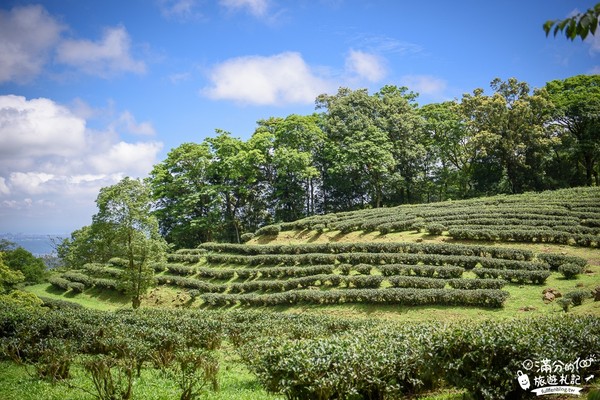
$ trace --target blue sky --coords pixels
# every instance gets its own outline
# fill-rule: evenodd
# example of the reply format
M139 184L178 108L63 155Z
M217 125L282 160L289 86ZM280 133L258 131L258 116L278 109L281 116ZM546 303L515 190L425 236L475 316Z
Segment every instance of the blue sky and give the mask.
M98 189L115 183L124 176L143 177L173 148L185 142L200 142L220 128L246 140L253 133L258 119L314 112L314 98L321 93L335 93L338 87L368 88L372 93L387 84L406 86L419 94L419 104L451 100L480 87L488 90L491 79L515 77L539 88L548 81L580 74L600 73L600 38L571 42L562 37L546 38L541 25L548 19L558 19L589 8L592 3L557 0L452 1L250 0L71 0L19 1L3 0L0 6L0 215L0 232L45 233L68 233L91 222Z

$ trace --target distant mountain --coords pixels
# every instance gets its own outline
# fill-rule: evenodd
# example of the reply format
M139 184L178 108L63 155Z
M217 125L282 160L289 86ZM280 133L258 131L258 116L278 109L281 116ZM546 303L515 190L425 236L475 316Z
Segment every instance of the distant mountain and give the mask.
M7 240L14 243L18 246L20 246L27 250L37 257L48 255L54 252L54 247L52 241L52 239L58 238L59 241L69 236L64 234L38 234L6 233L0 233L0 240Z

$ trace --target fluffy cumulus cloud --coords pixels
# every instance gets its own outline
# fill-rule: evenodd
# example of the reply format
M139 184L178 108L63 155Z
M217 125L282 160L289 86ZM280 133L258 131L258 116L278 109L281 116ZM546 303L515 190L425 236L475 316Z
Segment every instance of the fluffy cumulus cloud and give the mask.
M124 72L130 72L140 74L146 72L146 66L144 62L133 58L131 54L131 41L128 33L123 26L105 28L101 39L94 41L83 39L73 39L64 41L57 47L57 61L77 68L91 75L97 75L103 77L107 77Z
M370 82L377 82L381 80L385 77L386 73L385 63L381 57L377 55L363 51L351 50L346 60L346 69L351 73Z
M16 7L7 12L0 10L0 68L0 83L4 82L13 81L24 83L29 81L40 74L50 55L52 49L56 46L65 27L47 13L43 7L38 5L32 5L21 7Z
M82 225L78 220L75 226L69 224L70 218L74 218L78 210L89 218L95 209L94 200L100 188L117 182L124 176L138 177L146 175L155 163L162 144L155 141L141 141L130 143L121 139L114 126L110 126L104 131L93 131L87 127L87 121L68 108L48 99L27 99L22 96L0 96L0 231L4 230L2 222L9 223L17 219L20 226L28 227L40 215L53 215L60 221L55 221L56 226L67 226L71 230ZM125 111L114 124L119 129L138 129L142 135L154 131L149 123L138 124L131 113Z
M331 82L315 73L298 52L286 52L271 56L253 56L234 58L214 66L210 73L211 86L204 88L201 92L210 98L232 100L247 104L263 105L306 104L312 103L317 95L332 89Z

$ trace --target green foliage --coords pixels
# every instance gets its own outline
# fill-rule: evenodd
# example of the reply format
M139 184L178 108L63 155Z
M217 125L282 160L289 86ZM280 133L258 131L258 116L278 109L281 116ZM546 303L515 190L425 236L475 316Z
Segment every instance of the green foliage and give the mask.
M207 303L213 306L223 306L240 304L248 306L267 306L305 304L342 304L351 303L388 304L410 306L436 305L459 306L474 306L490 308L500 308L508 296L507 292L494 289L481 289L469 290L455 289L389 288L387 289L349 289L324 291L304 290L292 290L279 293L258 295L253 293L247 294L234 294L212 293L202 294L201 298Z
M525 358L572 360L589 358L598 346L600 323L597 317L590 317L541 318L524 321L490 321L472 324L405 324L398 326L382 325L356 329L327 337L300 340L276 338L254 340L241 348L243 359L250 366L267 390L283 394L288 398L315 398L322 399L345 398L398 398L418 394L436 387L443 381L456 388L465 389L472 397L493 399L520 398L524 393L518 385L515 375Z
M564 33L568 39L573 40L577 37L580 37L583 41L589 34L594 35L598 26L598 20L600 12L600 2L583 13L579 13L563 20L549 20L544 23L543 28L547 37L552 30L554 37L559 33Z
M475 398L513 398L524 396L515 377L525 359L582 360L593 356L600 347L600 321L599 317L565 315L522 320L509 320L461 323L418 323L375 320L354 320L325 316L232 310L224 313L204 310L176 310L142 309L134 311L106 312L69 308L24 308L2 303L0 309L0 355L29 365L39 378L51 380L62 379L72 374L73 366L82 367L98 398L135 398L141 389L137 372L159 367L162 375L180 388L180 398L191 398L209 389L216 390L224 372L214 352L226 337L266 390L292 398L398 398L421 395L443 386L463 390ZM227 347L227 356L220 361L231 359L231 348ZM463 293L481 291L451 289ZM587 371L594 374L599 370L594 366ZM368 289L354 292L367 296ZM399 289L387 289L391 294ZM440 292L432 289L428 295Z
M117 184L109 187L102 188L96 201L98 208L98 213L93 216L93 225L106 232L111 236L114 244L112 258L114 265L118 265L124 269L120 277L119 288L131 298L133 308L139 308L141 301L141 297L154 282L153 277L153 270L149 264L162 259L166 249L166 242L159 236L157 219L150 214L150 199L149 190L141 181L125 178Z
M477 268L472 271L480 278L502 279L509 282L539 284L543 284L550 275L550 271L536 270L521 270L501 269L481 268Z
M242 234L240 238L243 243L245 243L249 241L254 238L255 234L250 232Z
M281 231L281 226L279 225L268 225L261 228L255 232L255 235L259 236L261 235L265 235L269 236L276 235Z
M180 400L192 400L198 398L203 392L205 386L210 385L213 391L217 391L219 387L217 376L219 369L219 362L210 352L199 350L188 350L182 351L178 351L175 356L175 360L167 371L172 378L178 385L182 391Z
M42 259L34 256L33 254L21 247L17 247L16 249L7 251L4 254L4 263L11 269L15 271L20 271L23 275L25 279L25 282L32 283L40 283L45 277L46 271L46 267Z
M437 223L433 223L426 225L426 229L430 235L440 235L447 229L444 225Z
M385 86L372 95L365 89L340 88L334 95L321 95L315 100L320 114L261 119L250 138L242 140L220 130L200 143L185 143L170 151L165 160L154 166L147 181L161 234L177 249L194 247L199 243L216 240L239 243L249 238L246 234L270 225L280 225L283 230L312 228L317 231L336 230L346 233L358 230L389 232L421 229L434 224L458 228L456 219L453 225L422 215L408 206L400 212L389 208L403 204L419 204L507 193L518 193L599 184L598 111L600 106L598 76L580 75L547 83L544 88L533 89L526 83L513 78L503 80L496 78L490 83L493 93L488 95L480 87L454 101L418 107L415 94L402 87ZM566 224L540 225L546 214L539 213L536 225L541 231L554 230L564 236L559 240L597 247L598 226L570 222ZM106 262L68 245L75 242L100 254L102 250L94 240L102 234L83 231L65 242L59 252L68 265L75 266L88 262ZM594 9L583 14L577 22L558 22L557 29L584 32L584 26L596 28L597 20L590 16ZM351 218L353 210L363 210L373 218ZM507 229L519 230L520 221L506 221ZM484 226L493 216L485 215L477 219ZM334 213L321 219L313 218L322 213Z
M13 270L8 267L4 262L4 253L0 253L0 294L3 294L12 291L15 285L26 280L22 272L17 270Z
M565 299L567 299L571 300L573 306L580 306L583 302L586 299L592 297L592 296L589 290L577 290L566 293L564 296Z
M559 266L558 271L563 274L563 276L567 279L574 279L580 274L584 272L584 267L581 266L573 263L567 263Z
M556 301L558 305L562 308L564 312L568 312L569 311L569 307L573 305L573 301L569 298L562 297Z

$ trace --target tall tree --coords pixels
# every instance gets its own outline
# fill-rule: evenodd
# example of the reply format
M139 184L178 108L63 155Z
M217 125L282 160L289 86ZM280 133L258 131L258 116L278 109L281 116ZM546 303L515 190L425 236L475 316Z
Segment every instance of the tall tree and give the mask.
M219 236L218 232L221 216L218 193L210 180L210 169L214 157L207 142L199 144L191 143L185 143L170 151L165 160L154 166L147 181L151 191L154 204L154 214L158 219L161 233L167 241L174 244L176 248L187 248L194 247L203 242L213 240Z
M266 164L263 168L263 176L265 181L269 186L270 201L275 221L290 221L314 214L317 206L317 192L320 188L319 171L317 164L317 158L322 150L324 139L324 134L319 124L319 116L315 114L306 116L292 114L285 118L272 118L260 121L257 130L249 142L256 142L258 138L263 142L262 150L265 155Z
M546 88L555 107L554 119L562 129L559 133L564 143L570 143L570 150L574 156L574 161L582 166L585 172L584 184L589 185L593 184L600 185L598 166L600 159L600 75L578 75L562 80L555 80L547 83ZM571 185L579 182L570 182Z
M317 107L327 109L325 119L327 140L325 145L324 156L327 163L324 185L329 197L326 206L330 210L361 208L368 204L374 207L382 207L384 188L396 165L393 155L393 146L383 125L377 121L379 108L377 99L369 95L367 89L353 90L341 87L336 95L320 95L317 99Z
M466 198L473 194L472 179L474 162L477 158L479 149L466 127L465 122L460 111L460 105L455 101L440 103L435 103L424 106L419 110L425 121L425 131L431 141L431 149L434 153L438 163L436 175L439 181L439 199L443 200L449 198Z
M115 238L108 232L101 230L99 226L94 225L85 226L72 232L70 236L55 243L55 248L57 255L61 262L62 266L71 269L79 269L82 265L93 262L104 263L114 256L114 242Z
M424 134L423 121L418 112L418 105L416 101L418 95L410 91L405 87L399 87L391 85L386 85L373 95L376 108L374 112L373 119L380 129L386 133L388 141L392 144L392 153L394 164L390 178L384 190L387 194L387 204L397 204L421 201L419 188L426 188L430 181L430 165L433 161L429 152L430 144Z
M467 127L475 132L474 137L482 151L482 156L502 167L507 186L505 190L512 193L519 193L525 190L539 190L544 188L544 162L552 141L547 126L550 120L552 106L546 90L535 90L532 95L529 85L514 78L503 81L498 78L492 81L491 86L495 93L490 96L483 95L483 89L476 89L472 95L464 95L461 104Z
M228 132L218 130L216 137L205 140L210 146L214 159L210 166L209 173L211 183L219 195L222 212L224 218L222 231L226 241L239 242L245 226L252 226L252 222L255 218L255 212L263 206L257 204L262 202L261 193L259 189L260 165L264 164L264 155L262 151L237 138L233 138Z
M141 298L153 283L153 270L148 264L152 261L158 261L162 258L166 249L166 244L160 235L156 218L151 213L151 201L149 189L142 181L129 178L125 178L116 184L101 189L96 201L98 211L93 218L93 224L99 229L107 233L114 238L113 256L122 257L127 260L127 265L121 279L121 286L132 299L132 305L135 310L141 303Z

